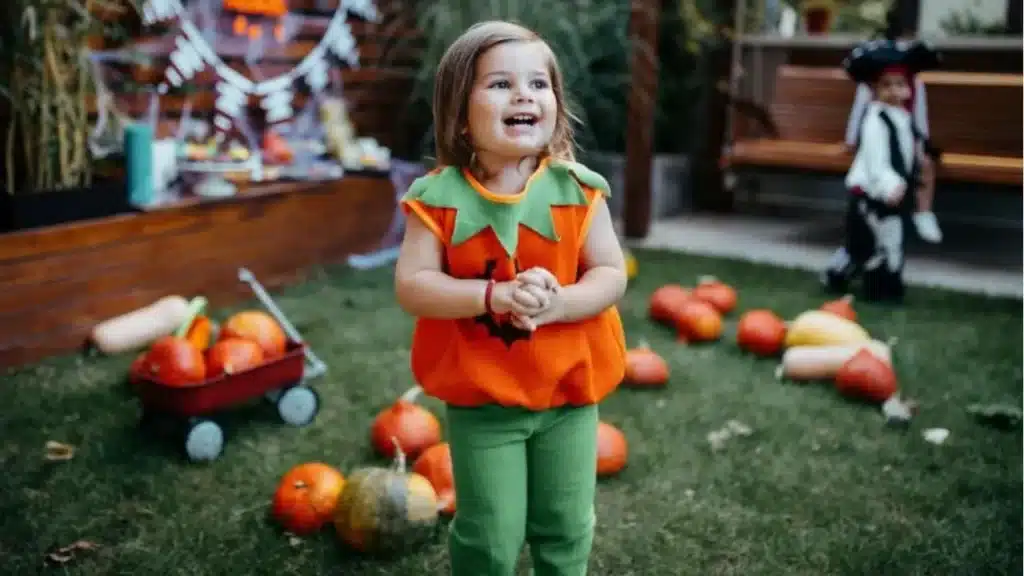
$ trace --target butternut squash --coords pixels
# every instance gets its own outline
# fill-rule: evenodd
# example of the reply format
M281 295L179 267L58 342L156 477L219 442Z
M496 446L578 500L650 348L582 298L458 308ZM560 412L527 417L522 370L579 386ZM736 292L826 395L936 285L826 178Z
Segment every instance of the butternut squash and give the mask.
M812 380L827 380L835 377L841 367L861 350L865 349L876 357L886 365L891 367L891 347L895 342L895 338L887 343L876 340L856 344L815 346L796 346L786 350L776 370L776 378L801 381Z
M163 298L145 307L102 321L93 328L90 335L90 340L97 349L104 354L114 354L144 348L160 337L170 335L179 327L189 314L189 302L181 296L176 295Z
M856 344L868 342L871 338L867 331L857 323L828 312L817 310L810 310L801 314L789 324L786 335L785 344L787 348L797 346L819 346Z

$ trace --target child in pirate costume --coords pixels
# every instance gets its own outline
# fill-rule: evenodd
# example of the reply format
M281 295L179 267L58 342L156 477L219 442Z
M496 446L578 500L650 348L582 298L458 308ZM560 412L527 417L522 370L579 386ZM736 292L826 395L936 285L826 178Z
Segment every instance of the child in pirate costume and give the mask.
M837 251L823 276L823 282L831 291L846 292L849 281L862 275L864 296L868 300L902 301L904 293L903 275L905 223L915 209L913 194L920 182L919 148L923 142L904 103L911 94L908 78L937 64L937 54L922 42L896 42L889 40L876 40L857 46L843 64L852 80L872 87L873 99L865 111L856 154L845 181L849 193L845 245Z
M908 72L909 97L902 102L906 109L912 114L913 124L922 137L923 143L917 150L920 164L920 184L915 191L916 207L912 216L914 227L919 237L929 243L939 243L942 239L942 233L932 208L935 190L935 172L939 154L929 141L929 128L926 89L922 80L913 73ZM868 107L874 99L872 87L864 83L858 83L854 103L851 109L845 136L845 146L850 152L855 152L858 146L861 127ZM882 37L901 46L906 46L916 41L916 30L901 22L899 11L894 8L886 14L887 25Z

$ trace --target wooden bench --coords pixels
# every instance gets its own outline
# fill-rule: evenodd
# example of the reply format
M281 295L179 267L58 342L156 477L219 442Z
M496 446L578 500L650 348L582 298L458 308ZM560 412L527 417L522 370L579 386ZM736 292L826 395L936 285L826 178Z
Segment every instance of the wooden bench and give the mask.
M954 72L930 72L920 75L926 87L931 138L944 151L937 175L938 182L947 181L993 184L1021 187L1024 149L1022 142L1024 76L1013 74ZM756 123L746 119L738 119L732 148L722 157L723 166L736 169L753 168L804 170L829 173L845 173L852 159L843 146L846 127L855 93L855 86L840 68L780 66L775 77L774 96L768 110L771 122Z

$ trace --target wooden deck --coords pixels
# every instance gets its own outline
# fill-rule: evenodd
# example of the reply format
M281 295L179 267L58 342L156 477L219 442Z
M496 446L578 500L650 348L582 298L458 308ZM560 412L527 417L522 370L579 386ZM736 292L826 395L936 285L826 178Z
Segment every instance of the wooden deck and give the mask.
M311 265L340 261L350 254L373 249L386 232L394 212L394 190L387 176L353 175L328 183L276 184L258 188L236 198L213 201L197 201L149 212L0 235L0 366L15 366L81 348L91 328L99 321L140 307L168 294L204 295L215 305L224 305L251 296L249 289L237 280L237 268L247 266L268 289L294 281Z

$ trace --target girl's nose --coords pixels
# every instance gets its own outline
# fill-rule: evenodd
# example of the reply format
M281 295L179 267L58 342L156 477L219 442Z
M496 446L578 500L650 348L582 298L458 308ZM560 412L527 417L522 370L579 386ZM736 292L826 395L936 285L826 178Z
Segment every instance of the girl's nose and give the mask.
M516 92L514 98L515 103L531 102L533 101L533 97L529 90L525 87L520 86Z

